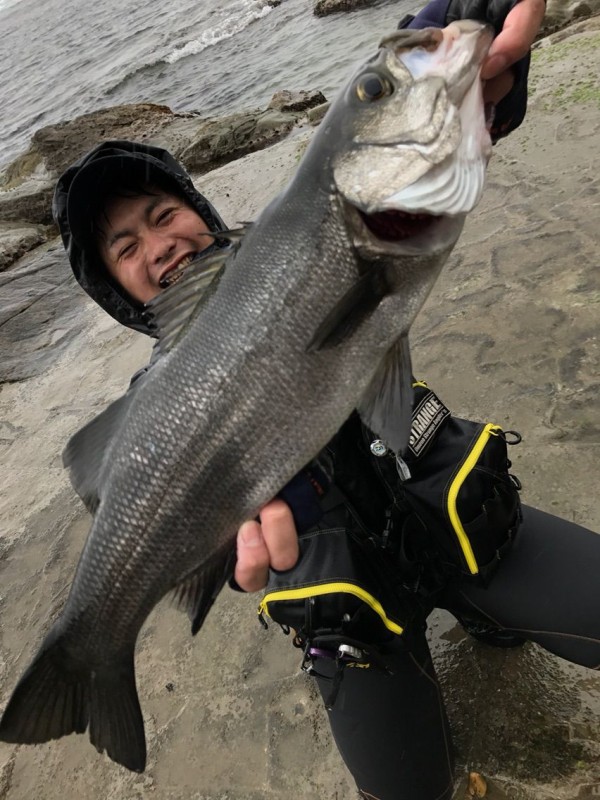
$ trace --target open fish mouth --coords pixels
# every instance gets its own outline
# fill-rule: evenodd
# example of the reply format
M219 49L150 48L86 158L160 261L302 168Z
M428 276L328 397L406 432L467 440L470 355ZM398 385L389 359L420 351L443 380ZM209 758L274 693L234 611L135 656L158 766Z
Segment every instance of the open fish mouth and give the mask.
M344 216L348 232L354 247L365 258L381 257L386 254L391 255L426 253L436 253L454 244L461 230L466 215L449 215L445 213L436 213L422 209L413 211L402 208L380 208L369 211L345 200L344 205Z
M422 213L412 213L399 210L388 210L369 214L359 210L360 218L369 231L379 240L390 242L400 242L417 236L425 232L441 218L437 215Z

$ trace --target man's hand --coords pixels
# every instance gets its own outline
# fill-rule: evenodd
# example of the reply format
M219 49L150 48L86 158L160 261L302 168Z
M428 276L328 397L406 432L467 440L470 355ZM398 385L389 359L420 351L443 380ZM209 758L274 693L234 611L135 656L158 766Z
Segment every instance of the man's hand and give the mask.
M520 0L507 15L501 31L494 40L482 69L482 79L486 81L484 91L484 101L496 104L509 92L513 85L514 79L511 66L525 56L529 50L540 28L545 12L545 5L544 0Z
M263 507L260 513L260 522L249 520L240 527L237 538L237 562L234 574L234 579L241 589L247 592L254 592L263 589L267 583L269 567L279 570L291 569L296 563L299 555L299 550L297 534L292 513L289 507L283 500L275 499Z

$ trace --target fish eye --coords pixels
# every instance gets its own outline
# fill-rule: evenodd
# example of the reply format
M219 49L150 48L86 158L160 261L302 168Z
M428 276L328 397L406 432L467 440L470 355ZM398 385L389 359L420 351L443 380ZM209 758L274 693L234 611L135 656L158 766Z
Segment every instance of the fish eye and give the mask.
M365 73L359 80L356 85L356 92L359 99L363 102L368 102L380 99L391 94L393 90L392 86L387 79L376 73Z

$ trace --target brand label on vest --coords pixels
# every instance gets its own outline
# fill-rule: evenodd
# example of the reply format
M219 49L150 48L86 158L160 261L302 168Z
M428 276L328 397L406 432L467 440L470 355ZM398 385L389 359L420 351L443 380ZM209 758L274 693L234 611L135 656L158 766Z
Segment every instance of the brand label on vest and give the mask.
M413 411L411 430L408 449L416 458L423 452L444 421L450 414L449 410L432 391L429 391Z

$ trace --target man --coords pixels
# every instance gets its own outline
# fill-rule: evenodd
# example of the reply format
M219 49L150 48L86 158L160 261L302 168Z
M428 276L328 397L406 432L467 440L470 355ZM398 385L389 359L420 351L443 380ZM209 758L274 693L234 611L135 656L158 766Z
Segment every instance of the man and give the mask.
M600 664L600 633L597 615L597 572L600 567L600 538L587 530L529 508L514 548L500 566L488 589L458 581L439 586L424 606L408 642L390 641L380 648L387 670L348 670L329 715L336 742L364 797L385 800L445 800L452 792L452 754L445 711L424 634L426 614L435 605L448 608L459 617L504 630L509 644L523 636L570 660L595 668ZM87 293L120 323L151 335L143 304L168 287L176 275L196 254L221 245L214 235L225 226L213 206L195 189L182 167L165 150L126 142L105 142L67 170L57 185L54 210L76 278ZM279 497L261 509L260 520L247 521L239 531L235 581L247 592L265 587L270 566L279 572L293 568L299 553L294 513L298 519L308 502L302 479L299 493L293 486L284 491L292 506ZM501 69L525 54L541 20L540 0L523 0L510 11L485 66L490 100L497 104L496 137L505 134L519 123L524 113L524 80L522 72ZM382 531L390 501L387 487L364 440L368 433L354 416L345 425L329 447L334 461L334 479L368 529ZM413 22L444 24L449 5L435 0ZM315 660L322 676L317 679L325 697L330 693L334 664L324 656ZM348 525L348 507L343 502L324 513L325 526Z

